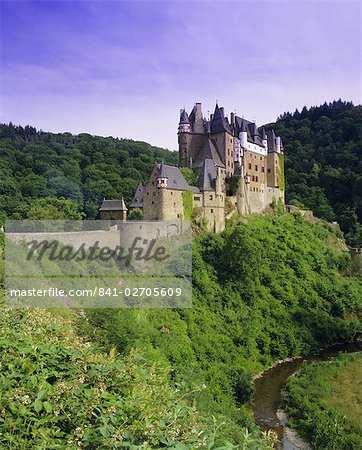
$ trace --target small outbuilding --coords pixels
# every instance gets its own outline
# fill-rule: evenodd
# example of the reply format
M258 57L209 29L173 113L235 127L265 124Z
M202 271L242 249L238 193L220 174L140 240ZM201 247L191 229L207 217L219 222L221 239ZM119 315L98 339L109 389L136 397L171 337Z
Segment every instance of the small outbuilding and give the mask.
M121 221L125 222L127 217L127 212L128 210L125 204L123 196L120 200L108 200L104 199L100 208L100 220L108 220L112 222Z

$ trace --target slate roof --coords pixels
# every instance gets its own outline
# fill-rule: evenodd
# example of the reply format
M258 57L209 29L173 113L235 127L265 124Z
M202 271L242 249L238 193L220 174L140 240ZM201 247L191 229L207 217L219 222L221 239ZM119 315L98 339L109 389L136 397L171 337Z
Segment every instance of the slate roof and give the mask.
M167 185L167 189L187 191L198 192L199 190L197 187L189 185L182 174L179 168L177 167L163 164L164 173L168 179ZM161 164L157 164L158 172L159 174L161 168Z
M254 143L260 146L264 146L262 139L263 139L259 134L258 128L254 122L251 122L243 118L241 118L237 116L235 116L235 122L237 129L237 135L242 131L246 131L247 133L247 138L249 142Z
M212 119L210 128L212 133L218 133L226 131L227 132L232 133L231 128L230 126L227 118L222 115L220 107L216 103L214 114Z
M204 161L200 174L200 176L198 182L198 186L201 192L202 191L213 191L214 189L214 184L217 174L215 165L212 159L206 158Z
M276 150L276 136L274 130L269 130L267 134L268 140L268 150L271 152L275 152Z
M158 178L168 178L167 174L163 160L162 160L160 165L158 167Z
M190 124L190 121L187 113L185 109L184 109L182 110L181 111L180 116L180 120L179 124Z
M201 168L203 165L205 159L211 159L216 167L220 167L225 168L225 166L222 161L219 154L216 142L215 140L209 138L206 142L202 150L199 154L198 156L193 164L193 168Z
M144 188L142 184L140 183L137 188L134 196L130 205L130 207L134 208L139 207L137 208L142 208L143 206Z
M124 201L123 196L121 200L108 200L104 199L100 208L100 211L127 211L127 208Z

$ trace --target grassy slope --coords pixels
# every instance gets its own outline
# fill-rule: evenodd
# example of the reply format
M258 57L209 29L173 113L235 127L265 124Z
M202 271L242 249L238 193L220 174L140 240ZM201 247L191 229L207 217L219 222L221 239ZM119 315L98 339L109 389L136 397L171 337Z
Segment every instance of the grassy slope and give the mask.
M287 384L287 395L286 409L293 425L318 449L339 450L359 450L362 446L362 426L361 422L362 410L362 353L350 355L344 355L331 362L315 363L303 368L297 376L290 379Z
M192 400L192 392L186 390L182 383L175 382L169 362L165 357L135 348L121 356L111 347L108 352L101 350L95 342L80 335L77 329L83 313L76 314L68 310L8 309L3 304L4 284L3 271L4 267L3 248L0 244L0 447L17 450L40 449L114 449L118 448L135 450L165 448L177 450L189 450L200 448L211 450L231 450L237 447L229 445L218 431L221 425L220 418L215 420L208 414L201 414ZM242 430L239 448L271 450L272 437L264 436L255 427L253 432ZM194 389L203 389L200 385Z
M125 355L133 346L149 352L151 358L166 358L171 365L173 378L184 384L187 389L197 391L194 396L202 410L208 413L225 415L228 436L238 441L241 427L252 425L252 418L245 408L252 392L251 376L277 360L312 350L338 341L354 339L359 326L358 315L361 285L357 278L341 276L350 262L349 253L340 249L338 231L323 222L314 223L306 222L298 215L286 215L252 217L246 222L234 223L223 234L202 236L194 243L193 273L194 277L193 308L184 310L123 310L118 313L99 310L89 312L86 331L108 349L114 346ZM171 330L167 335L161 332L162 326ZM197 389L204 384L206 389Z

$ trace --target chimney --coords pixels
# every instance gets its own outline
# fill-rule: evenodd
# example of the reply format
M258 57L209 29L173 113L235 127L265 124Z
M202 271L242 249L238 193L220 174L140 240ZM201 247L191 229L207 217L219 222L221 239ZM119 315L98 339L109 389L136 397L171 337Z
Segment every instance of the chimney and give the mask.
M235 114L232 112L231 111L230 118L231 125L234 125L235 123Z
M226 117L225 116L224 109L224 107L220 107L219 110L220 108L220 113L222 118Z
M213 119L213 114L210 114L210 121L214 120Z

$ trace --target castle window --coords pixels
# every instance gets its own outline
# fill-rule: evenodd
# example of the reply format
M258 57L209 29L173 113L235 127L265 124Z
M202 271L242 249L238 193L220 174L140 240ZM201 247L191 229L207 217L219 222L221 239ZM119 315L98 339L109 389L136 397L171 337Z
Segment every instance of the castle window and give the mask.
M255 171L258 171L258 165L255 165Z
M271 169L269 167L268 172L269 173L271 173Z
M262 166L261 171L263 174L265 170L264 167L264 166Z
M154 204L154 201L152 201L152 204Z
M250 162L249 164L249 168L251 171L252 166Z
M258 182L258 176L256 176L255 179L256 182Z
M173 192L171 190L171 195L173 195Z
M252 175L252 181L255 181L255 177L256 176Z
M211 213L215 212L213 211L215 210L211 209Z
M260 156L260 160L262 160L262 156Z
M195 197L195 199L194 197L195 201L200 201L200 197Z
M209 195L209 200L213 200L213 195Z

